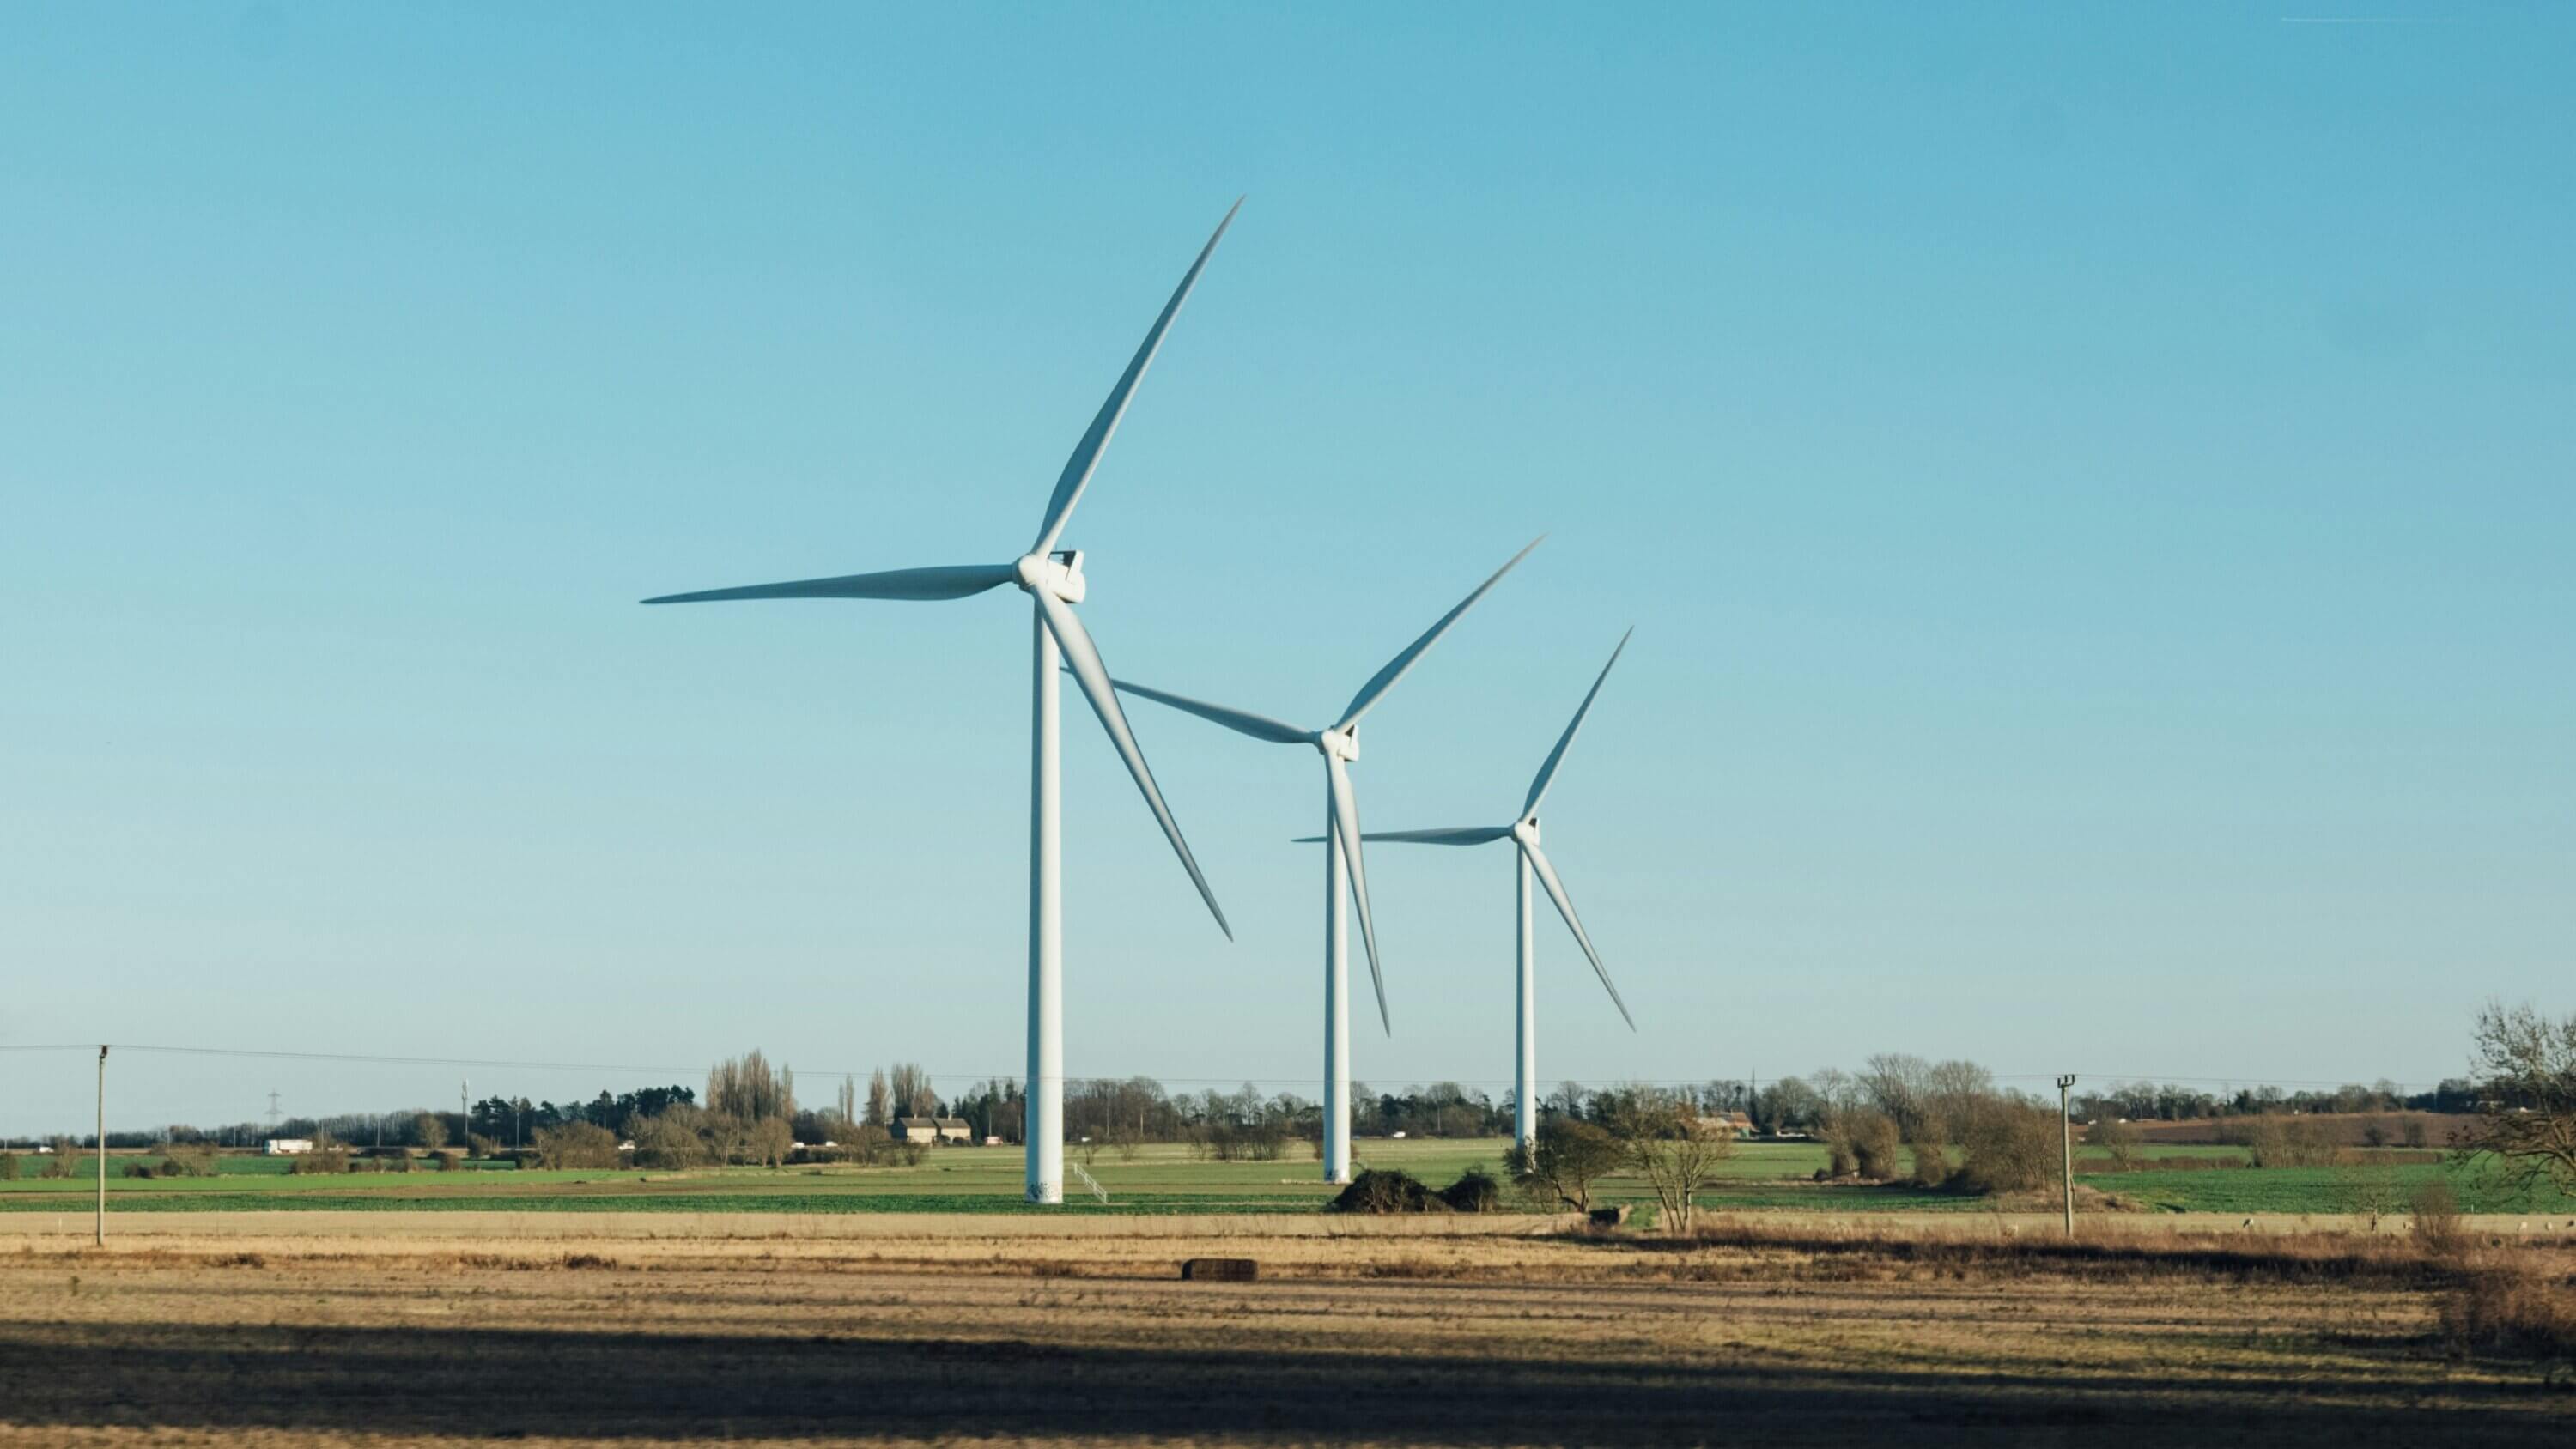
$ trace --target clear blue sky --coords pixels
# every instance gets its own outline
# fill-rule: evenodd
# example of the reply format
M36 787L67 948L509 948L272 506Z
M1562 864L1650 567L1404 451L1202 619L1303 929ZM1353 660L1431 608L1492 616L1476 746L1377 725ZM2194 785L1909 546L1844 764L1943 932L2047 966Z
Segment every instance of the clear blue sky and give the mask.
M1016 1073L1022 1058L1028 625L1021 601L639 609L645 594L877 568L1004 559L1026 544L1061 461L1208 228L1250 194L1077 515L1093 629L1120 674L1319 723L1394 650L1532 534L1554 534L1369 720L1358 782L1371 827L1502 821L1619 631L1639 630L1549 803L1548 842L1643 1027L1626 1032L1555 923L1540 936L1544 1078L1770 1076L1889 1049L1975 1057L2000 1071L2427 1080L2461 1068L2467 1016L2490 993L2565 1009L2576 940L2576 499L2575 14L2560 5L2304 7L2440 24L2285 24L2285 6L1010 9L5 8L0 37L0 1044L92 1040L690 1065L757 1045L809 1072L909 1057L943 1074ZM1320 962L1315 761L1138 705L1136 725L1241 939L1221 941L1088 718L1067 700L1069 1070L1315 1088ZM1382 848L1371 861L1398 1035L1361 1023L1356 1071L1376 1085L1510 1075L1510 855ZM115 1121L189 1119L453 1100L456 1071L138 1057L117 1067ZM86 1121L87 1063L0 1052L0 1131ZM558 1097L632 1079L489 1071L474 1089Z

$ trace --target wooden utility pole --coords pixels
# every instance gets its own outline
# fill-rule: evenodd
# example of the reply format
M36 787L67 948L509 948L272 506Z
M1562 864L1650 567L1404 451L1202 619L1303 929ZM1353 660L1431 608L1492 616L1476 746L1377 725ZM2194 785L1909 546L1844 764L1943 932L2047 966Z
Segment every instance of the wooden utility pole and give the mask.
M102 1043L99 1049L97 1072L96 1124L97 1182L94 1240L97 1246L104 1246L107 1173L104 1122L104 1071L110 1047Z
M2072 1201L2070 1092L2077 1079L2073 1074L2058 1076L2057 1083L2061 1097L2061 1149L2063 1214L2065 1234L2071 1239L2074 1234L2074 1218Z

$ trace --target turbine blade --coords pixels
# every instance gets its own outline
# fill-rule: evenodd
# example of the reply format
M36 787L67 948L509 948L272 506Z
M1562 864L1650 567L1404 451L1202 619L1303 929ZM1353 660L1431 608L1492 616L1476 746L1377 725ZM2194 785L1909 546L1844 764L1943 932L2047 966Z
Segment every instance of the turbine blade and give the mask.
M1522 811L1524 817L1535 812L1608 675L1633 633L1633 625L1624 635L1570 722L1534 778Z
M1189 713L1256 739L1282 744L1306 744L1314 742L1317 733L1246 711L1191 698L1112 678L1111 683L1117 690Z
M1511 833L1512 826L1493 827L1461 827L1365 833L1363 840L1460 846L1477 845L1508 837Z
M1391 1036L1391 1019L1388 1010L1361 850L1361 833L1354 792L1344 760L1327 755L1332 808L1332 825L1340 844L1344 869L1357 905L1366 953L1381 1015L1383 1029Z
M1049 628L1080 686L1195 886L1229 940L1233 940L1230 926L1162 796L1121 709L1098 650L1073 609L1046 588L1031 589Z
M1156 355L1171 324L1194 287L1209 258L1243 202L1239 197L1194 261L1067 462L1048 504L1037 539L1029 553L1043 555L1053 550L1101 455L1119 424L1135 390Z
M1471 607L1507 573L1544 539L1543 535L1526 546L1367 682L1354 697L1335 727L1345 727L1358 721L1419 659Z
M829 598L931 601L965 598L1017 580L1013 564L915 568L660 596L640 601L649 605L762 599Z
M1521 847L1545 890L1577 940L1623 1018L1635 1031L1635 1023L1578 917L1568 894L1548 858L1536 845L1523 842Z

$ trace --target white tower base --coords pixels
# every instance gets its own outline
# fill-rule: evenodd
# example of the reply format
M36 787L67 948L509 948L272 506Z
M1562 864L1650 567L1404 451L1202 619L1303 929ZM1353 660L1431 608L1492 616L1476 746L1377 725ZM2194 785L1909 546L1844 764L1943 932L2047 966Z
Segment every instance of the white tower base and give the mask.
M1060 729L1059 650L1046 624L1044 611L1033 603L1033 724L1029 966L1024 1131L1027 1199L1033 1203L1060 1204L1063 1200L1062 1107L1063 1080Z

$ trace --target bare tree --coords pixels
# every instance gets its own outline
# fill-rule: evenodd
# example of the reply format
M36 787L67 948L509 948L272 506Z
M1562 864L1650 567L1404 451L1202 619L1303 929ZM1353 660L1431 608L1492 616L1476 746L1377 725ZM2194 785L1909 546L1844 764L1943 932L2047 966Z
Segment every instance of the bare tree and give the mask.
M2479 1127L2463 1148L2468 1153L2494 1153L2504 1164L2508 1178L2527 1191L2546 1183L2563 1193L2576 1193L2576 1013L2557 1023L2544 1017L2528 1004L2510 1009L2492 1001L2479 1012L2473 1036L2473 1062L2482 1085Z
M721 1061L710 1072L703 1106L711 1112L737 1117L749 1122L772 1116L792 1118L795 1114L792 1071L783 1068L773 1069L757 1048L740 1058Z
M1896 1123L1901 1135L1910 1139L1919 1133L1930 1104L1933 1067L1925 1059L1907 1053L1881 1053L1869 1057L1858 1080L1873 1106Z
M885 1073L880 1069L873 1072L868 1089L866 1114L863 1120L864 1125L882 1128L889 1126L891 1118L890 1092Z
M836 1106L837 1121L842 1124L855 1125L859 1122L857 1103L855 1077L847 1073L837 1091Z
M427 1150L434 1151L444 1146L447 1140L446 1126L444 1121L438 1114L423 1112L415 1115L413 1122L414 1133L421 1147Z
M903 1116L925 1116L936 1112L937 1100L926 1071L916 1063L897 1063L891 1068L890 1087L893 1113Z
M1680 1094L1657 1088L1632 1088L1615 1092L1605 1124L1626 1152L1629 1165L1644 1177L1656 1198L1666 1225L1676 1235L1690 1232L1697 1209L1696 1194L1715 1178L1736 1145L1733 1129L1721 1121L1702 1117L1693 1103Z
M750 1127L747 1136L747 1152L752 1159L773 1169L783 1166L793 1147L793 1135L788 1120L782 1117L771 1116L760 1119Z

